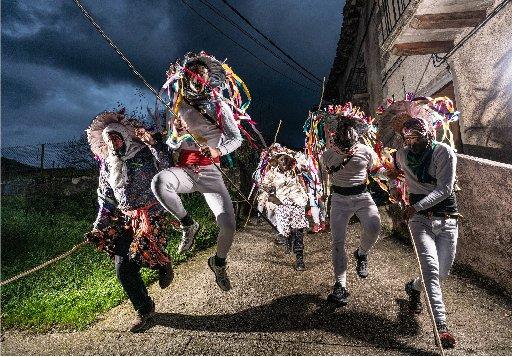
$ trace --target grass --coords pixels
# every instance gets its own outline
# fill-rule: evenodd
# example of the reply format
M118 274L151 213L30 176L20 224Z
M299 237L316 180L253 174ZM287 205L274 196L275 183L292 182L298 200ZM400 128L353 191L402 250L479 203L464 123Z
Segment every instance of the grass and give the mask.
M116 278L114 264L105 253L96 251L93 247L88 245L72 255L55 264L1 288L1 309L2 329L27 329L41 332L53 329L79 330L84 328L94 321L98 315L119 304L127 298ZM40 264L66 251L83 240L83 236L91 227L96 215L96 201L95 192L89 192L67 197L40 198L30 202L30 208L23 197L2 197L1 218L1 229L2 233L1 250L2 267L0 279L4 280ZM217 232L213 216L200 194L183 195L184 205L201 225L197 238L196 249L203 249L215 244ZM168 249L176 264L185 260L193 253L179 256L176 252L180 236L179 232L171 231ZM157 280L157 273L148 269L142 269L142 276L146 283Z

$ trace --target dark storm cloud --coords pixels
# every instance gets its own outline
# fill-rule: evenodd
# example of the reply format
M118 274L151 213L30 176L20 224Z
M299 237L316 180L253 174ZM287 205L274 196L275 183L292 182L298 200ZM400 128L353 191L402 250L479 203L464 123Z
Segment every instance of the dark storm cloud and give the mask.
M25 1L2 2L2 146L15 143L17 134L35 143L63 140L80 135L90 119L101 110L113 108L119 101L131 108L154 104L154 98L147 93L142 102L139 94L141 85L117 55L82 16L73 2L36 2ZM179 0L161 1L102 1L84 0L83 4L153 86L160 87L168 64L188 51L206 50L220 59L228 58L228 62L250 87L254 100L250 112L263 131L273 132L279 119L283 119L283 131L290 133L280 138L288 144L299 145L303 142L301 127L310 106L318 101L321 89L308 82L211 13L197 0L186 0L194 7L232 37L282 72L317 91L311 92L296 85L272 71L210 27ZM288 52L319 77L325 76L329 73L340 29L343 0L329 1L282 1L264 0L243 2L232 0L235 6ZM243 25L219 0L208 0L241 25Z

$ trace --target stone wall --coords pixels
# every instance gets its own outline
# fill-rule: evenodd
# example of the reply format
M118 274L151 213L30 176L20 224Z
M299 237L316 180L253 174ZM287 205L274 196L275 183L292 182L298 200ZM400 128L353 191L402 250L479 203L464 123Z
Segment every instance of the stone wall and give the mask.
M494 17L462 47L454 54L450 60L457 98L458 108L461 112L461 132L464 145L464 152L469 155L481 157L512 164L512 5L510 2L503 10Z
M383 89L384 98L390 98L394 95L396 100L403 100L406 92L414 92L420 94L430 95L430 89L437 78L440 78L446 71L446 66L434 67L432 63L431 55L416 55L405 57L399 68L391 75ZM388 54L388 60L384 67L384 71L391 67L398 58L398 56Z
M465 155L458 155L458 163L457 168L459 183L462 189L457 195L459 210L464 217L461 221L457 255L455 261L469 266L479 273L489 277L507 289L512 295L512 165L504 164Z

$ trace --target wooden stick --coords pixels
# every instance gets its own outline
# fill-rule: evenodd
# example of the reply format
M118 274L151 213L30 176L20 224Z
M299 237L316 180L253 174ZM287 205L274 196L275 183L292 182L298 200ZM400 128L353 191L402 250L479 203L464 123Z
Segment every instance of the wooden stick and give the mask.
M321 105L323 100L325 85L325 77L323 77L323 82L321 96L320 100L319 107L318 109L320 110L321 109Z
M274 144L276 143L278 134L281 126L282 120L280 120L275 134L274 140Z

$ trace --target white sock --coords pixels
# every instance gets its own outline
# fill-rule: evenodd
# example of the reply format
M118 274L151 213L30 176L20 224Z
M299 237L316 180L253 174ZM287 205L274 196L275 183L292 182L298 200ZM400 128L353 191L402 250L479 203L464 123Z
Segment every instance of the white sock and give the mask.
M346 273L345 273L337 277L336 278L336 282L340 284L341 284L342 287L346 287Z

